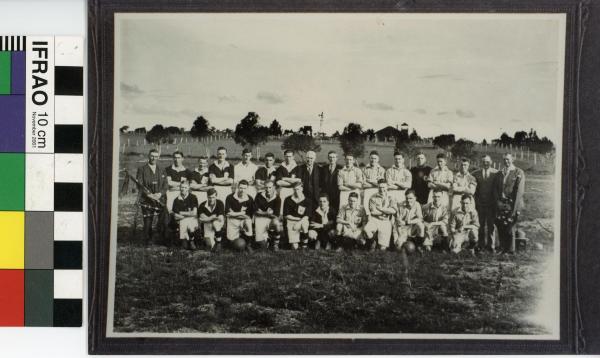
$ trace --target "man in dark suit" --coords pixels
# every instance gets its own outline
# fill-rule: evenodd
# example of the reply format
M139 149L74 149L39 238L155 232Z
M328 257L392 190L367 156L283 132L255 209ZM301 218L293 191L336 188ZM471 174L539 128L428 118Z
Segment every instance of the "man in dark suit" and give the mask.
M167 180L164 170L158 167L157 162L159 157L159 153L155 148L149 151L148 162L142 166L137 171L136 177L139 193L139 203L143 217L143 238L144 244L150 243L152 238L152 226L154 217L158 216L157 230L163 233L168 219L166 208L166 202Z
M478 213L480 227L478 244L479 248L494 252L496 245L496 241L494 235L494 223L496 215L496 202L494 197L496 177L498 175L498 171L492 167L492 161L490 155L484 155L481 160L481 168L471 173L475 178L477 184L475 194L474 194L476 209Z
M497 226L501 252L505 254L512 254L515 250L514 229L524 205L523 197L525 182L525 175L523 170L514 166L513 161L513 157L509 152L503 155L504 166L496 177L495 192L495 196L497 205L496 210L496 228Z
M330 151L328 154L328 164L321 167L321 185L320 183L321 192L326 194L329 198L330 203L330 207L338 209L339 205L339 197L340 193L337 181L339 168L337 164L337 153L334 151Z
M303 184L304 194L309 201L309 205L308 209L310 213L318 206L321 189L320 168L315 164L316 154L314 151L307 151L305 158L305 163L299 166L297 170L298 176L301 180Z

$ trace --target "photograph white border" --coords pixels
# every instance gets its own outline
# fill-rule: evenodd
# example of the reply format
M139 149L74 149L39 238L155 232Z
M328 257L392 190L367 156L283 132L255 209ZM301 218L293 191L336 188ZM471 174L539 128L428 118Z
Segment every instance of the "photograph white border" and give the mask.
M508 340L560 340L560 258L562 158L563 141L564 85L566 33L566 14L554 14L548 13L534 14L498 13L491 14L475 13L380 13L386 16L394 15L400 18L413 20L428 19L479 20L509 19L558 20L559 24L558 48L559 54L557 61L561 73L558 77L558 83L556 97L556 108L555 129L557 134L555 164L555 186L554 205L555 210L554 221L554 244L552 262L547 263L553 269L546 273L553 277L547 289L556 292L556 299L552 302L557 319L552 334L534 335L486 334L412 334L402 333L394 334L368 333L362 334L330 333L314 334L214 333L154 333L140 332L130 333L114 331L114 301L116 270L118 203L118 180L119 164L119 131L120 123L113 123L113 173L112 180L110 246L106 332L106 337L126 338L262 338L365 339L421 339ZM116 13L114 21L114 67L114 113L118 113L120 102L119 70L120 46L120 21L128 19L150 19L174 17L181 19L198 15L189 13ZM230 13L235 16L243 13ZM359 16L363 13L352 13ZM335 16L336 12L329 15ZM310 16L312 12L305 15ZM367 13L373 15L377 13Z

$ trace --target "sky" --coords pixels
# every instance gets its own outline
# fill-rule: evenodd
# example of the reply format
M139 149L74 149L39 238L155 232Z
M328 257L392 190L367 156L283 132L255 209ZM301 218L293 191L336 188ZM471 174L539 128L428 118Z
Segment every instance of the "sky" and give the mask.
M295 130L305 124L319 130L319 113L324 112L323 131L330 134L352 122L377 130L389 125L395 126L405 122L422 136L428 137L447 133L477 141L496 138L505 130L511 135L517 130L532 128L555 141L560 137L561 129L557 122L562 116L562 84L564 56L564 16L556 14L487 15L357 14L229 14L117 15L115 41L115 126L148 127L159 124L190 128L195 118L201 114L217 129L233 128L250 111L258 113L264 126L276 119L287 129Z

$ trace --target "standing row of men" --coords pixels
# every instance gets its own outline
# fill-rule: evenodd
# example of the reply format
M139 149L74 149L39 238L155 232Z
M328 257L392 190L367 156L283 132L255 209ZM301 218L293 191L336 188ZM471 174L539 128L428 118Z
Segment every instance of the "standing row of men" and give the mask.
M376 234L378 247L387 248L391 236L397 246L410 237L428 249L438 236L458 246L455 232L465 232L469 242L478 242L480 248L495 249L494 226L497 226L502 251L514 251L512 230L523 204L524 172L513 165L510 153L503 156L504 167L500 172L491 167L492 162L490 156L483 156L479 170L469 174L469 161L463 160L458 172L454 173L447 167L444 154L437 155L435 168L428 167L424 153L416 155L417 166L409 169L404 166L404 155L394 152L394 165L386 169L379 164L379 154L374 151L369 154L369 164L361 169L356 166L352 154L344 155L344 166L339 167L336 152L328 152L328 162L321 166L315 164L316 153L308 151L305 157L305 164L297 165L292 151L285 151L283 162L276 167L274 155L270 153L265 156L265 166L258 167L251 161L252 153L244 149L241 161L234 166L227 161L227 149L220 147L217 151L217 159L209 166L206 156L199 159L197 168L189 169L183 165L184 153L174 152L172 165L162 170L156 166L158 152L150 151L148 163L138 170L137 180L143 188L140 201L144 218L144 234L147 241L151 235L152 221L165 207L179 223L181 236L185 239L195 226L192 218L196 217L205 238L218 241L217 233L225 226L227 239L234 240L241 236L255 236L256 242L263 242L270 235L277 236L278 229L284 230L289 243L295 247L307 240L319 238L318 242L325 244L324 236L336 237L339 245L345 240L368 241ZM190 192L197 200L188 199Z

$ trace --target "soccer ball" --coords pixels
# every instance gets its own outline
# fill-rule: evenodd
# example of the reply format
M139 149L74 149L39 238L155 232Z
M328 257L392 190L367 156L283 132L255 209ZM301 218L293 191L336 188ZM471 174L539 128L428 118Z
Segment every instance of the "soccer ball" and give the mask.
M242 251L244 250L246 246L246 241L240 237L232 242L232 246L234 250L238 251Z
M416 251L416 247L414 243L412 241L408 241L404 243L402 247L405 249L406 253L410 255L414 253Z

